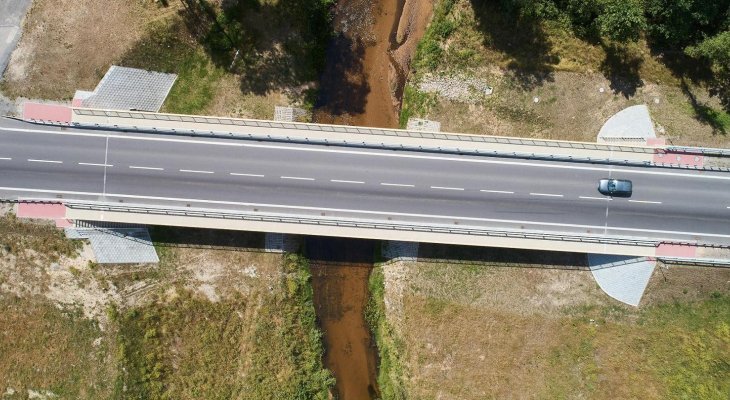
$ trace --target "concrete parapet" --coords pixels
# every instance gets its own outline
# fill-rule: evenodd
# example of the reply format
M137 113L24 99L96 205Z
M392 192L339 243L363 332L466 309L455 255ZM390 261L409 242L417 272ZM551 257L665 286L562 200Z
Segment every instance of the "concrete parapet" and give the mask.
M632 146L619 146L582 142L556 141L521 138L402 130L270 121L136 112L127 112L73 108L73 123L83 126L115 127L137 129L172 131L183 134L213 134L224 137L267 137L287 140L310 141L321 141L333 144L361 144L432 149L440 149L465 152L480 151L485 153L496 152L506 154L515 153L580 159L624 161L644 163L651 163L656 149L652 147Z
M414 242L419 242L543 250L611 254L619 254L648 257L655 255L655 247L620 241L606 242L567 240L560 235L554 234L545 236L531 232L518 233L507 235L496 231L492 234L483 228L463 226L457 230L435 227L431 229L418 229L406 226L399 228L394 224L389 225L376 222L304 218L282 218L272 215L259 214L249 218L234 214L215 217L200 215L188 215L172 212L169 208L166 212L152 213L142 211L128 203L129 211L75 207L67 209L67 218L77 219L160 225L267 232L276 232L298 235L311 235Z

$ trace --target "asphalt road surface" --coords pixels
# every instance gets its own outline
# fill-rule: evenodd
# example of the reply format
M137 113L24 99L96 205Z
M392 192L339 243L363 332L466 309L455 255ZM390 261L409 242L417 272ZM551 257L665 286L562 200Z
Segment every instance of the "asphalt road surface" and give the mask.
M554 232L585 233L686 240L730 244L730 174L676 169L646 168L496 158L277 143L62 128L36 125L0 118L0 195L88 200L165 205L188 205L199 208L256 211L292 215L343 217L385 221L521 229ZM597 192L598 179L606 177L629 179L635 184L632 198L607 198Z

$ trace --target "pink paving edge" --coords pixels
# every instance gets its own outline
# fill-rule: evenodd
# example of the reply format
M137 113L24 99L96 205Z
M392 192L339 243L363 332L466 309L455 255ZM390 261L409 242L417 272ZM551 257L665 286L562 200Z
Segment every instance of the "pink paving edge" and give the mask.
M72 226L72 222L66 218L66 208L64 204L60 203L42 203L22 202L22 201L18 203L16 214L17 218L33 218L54 220L56 227L63 228Z
M656 250L656 257L679 257L692 258L696 257L697 247L692 245L660 244Z
M703 166L704 157L698 155L675 153L660 153L654 155L654 162L657 163L675 164L686 165L701 167Z
M665 146L666 144L666 139L664 138L647 138L646 141L646 145L649 146Z
M59 122L66 123L70 123L72 119L72 110L70 107L61 105L35 103L29 102L25 102L23 105L23 119L28 120L38 120Z

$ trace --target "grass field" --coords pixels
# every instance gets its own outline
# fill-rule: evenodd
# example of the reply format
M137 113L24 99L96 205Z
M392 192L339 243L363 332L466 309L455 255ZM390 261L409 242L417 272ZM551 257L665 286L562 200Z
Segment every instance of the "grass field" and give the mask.
M95 264L87 260L86 247L67 239L53 226L25 222L8 215L0 219L0 354L0 392L7 399L41 397L68 399L129 398L161 399L238 398L246 399L277 398L326 399L334 380L322 364L321 334L316 324L308 265L302 257L261 252L263 236L255 233L159 228L151 230L162 262L157 266L133 265L115 266Z
M190 2L190 8L183 7L183 2L116 2L111 6L101 0L83 0L71 7L62 0L39 0L34 2L25 23L23 36L0 85L6 96L62 100L69 100L77 89L92 90L111 64L178 74L178 79L162 109L168 113L205 114L268 119L272 118L274 105L293 105L311 109L316 93L314 87L324 63L324 50L330 37L329 0L297 0L290 2L260 0L236 3L213 1Z
M588 271L526 266L498 262L480 263L466 261L460 264L433 262L401 262L378 267L372 278L377 282L380 273L384 278L383 290L372 292L376 298L382 296L381 310L390 327L377 337L380 350L396 356L385 368L396 375L386 378L391 382L399 382L404 395L391 397L428 399L443 398L477 399L490 398L689 398L726 399L730 385L730 270L681 267L655 271L640 308L624 306L602 294Z
M607 42L590 43L578 38L556 23L528 24L511 19L494 4L461 0L438 0L433 20L420 44L404 96L401 120L403 126L409 117L423 117L439 121L445 131L573 140L594 141L601 126L614 113L628 106L647 103L660 135L679 145L729 146L730 115L722 110L717 99L710 97L703 85L667 66L687 61L668 55L661 57L652 54L644 40L623 46ZM482 79L495 89L491 96L474 95L472 101L456 101L418 91L420 83L434 75L450 77L458 81L463 76Z

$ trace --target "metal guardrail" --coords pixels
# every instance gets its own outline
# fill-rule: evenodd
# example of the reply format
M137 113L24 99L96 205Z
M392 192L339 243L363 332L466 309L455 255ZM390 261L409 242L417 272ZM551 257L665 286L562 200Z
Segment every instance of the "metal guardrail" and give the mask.
M667 146L663 149L670 153L679 153L699 155L709 156L724 157L730 157L730 149L714 148L705 148L685 146Z
M120 111L73 108L73 112L80 115L86 115L121 118L198 123L285 129L292 129L316 131L401 137L447 140L466 142L475 142L538 146L557 148L567 148L624 152L654 154L654 148L627 146L595 144L591 143L518 138L491 136L469 135L454 133L444 133L420 131L387 129L350 126L312 124L293 122L283 122L259 120L247 120L230 118L152 113L129 111Z
M730 268L730 259L722 260L724 259L715 259L693 258L667 257L657 257L657 260L664 262L665 264L686 265L691 265L709 267L719 267Z
M464 235L532 239L587 243L625 245L644 247L655 247L661 242L657 240L643 240L627 238L614 238L592 235L578 235L556 234L537 232L522 232L502 230L467 228L457 228L444 226L424 225L417 225L401 223L368 222L353 220L326 218L315 218L300 216L284 216L264 215L248 212L219 212L150 207L131 205L101 204L64 200L64 204L70 208L101 211L134 213L141 214L189 217L199 217L221 219L279 223L288 223L309 225L401 231L431 233L460 234Z
M660 163L645 161L622 160L618 159L564 156L548 154L490 151L482 151L474 149L447 148L439 147L396 145L391 145L383 143L353 142L323 139L315 139L291 137L282 137L269 135L263 136L258 135L227 132L163 129L152 127L127 126L72 123L71 126L82 129L113 130L124 132L132 131L143 133L222 138L289 143L330 146L334 145L346 147L408 151L461 155L467 155L506 158L524 159L609 165L622 165L638 167L649 167L724 172L730 172L730 168L726 168L710 166L700 166L682 164ZM56 126L60 125L70 126L53 121L37 120L28 120L24 122Z

